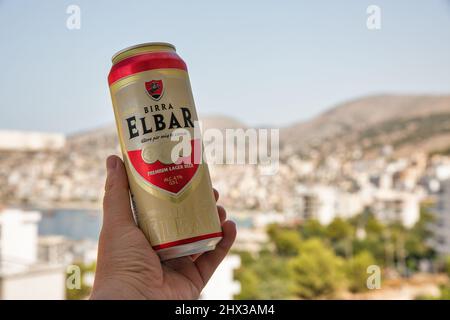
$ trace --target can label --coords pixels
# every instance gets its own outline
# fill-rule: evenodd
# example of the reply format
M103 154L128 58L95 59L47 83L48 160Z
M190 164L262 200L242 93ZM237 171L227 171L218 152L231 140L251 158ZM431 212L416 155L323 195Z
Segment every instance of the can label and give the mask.
M213 196L209 174L206 163L199 163L202 139L191 139L189 148L175 148L179 141L171 141L176 129L186 129L190 137L194 137L195 123L198 119L187 72L179 69L157 69L138 73L121 79L110 86L120 141L135 206L135 214L139 225L155 249L167 247L167 243L175 243L181 239L212 236L220 236L221 229Z
M186 80L183 76L184 71L167 70L173 76L152 70L142 75L133 83L126 86L115 92L116 103L120 106L118 113L124 147L129 160L132 173L135 178L159 191L175 197L183 193L193 180L199 170L199 164L194 161L194 151L201 152L200 140L191 139L191 149L181 148L178 155L175 148L179 141L172 141L172 134L175 129L182 128L188 131L193 138L194 122L197 118L192 97ZM178 72L178 77L173 74Z

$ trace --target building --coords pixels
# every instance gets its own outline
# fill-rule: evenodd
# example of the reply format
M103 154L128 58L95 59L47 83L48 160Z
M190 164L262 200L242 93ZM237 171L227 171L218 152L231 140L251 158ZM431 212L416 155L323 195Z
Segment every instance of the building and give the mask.
M413 193L402 192L390 189L383 189L376 192L373 199L373 202L370 207L376 218L385 223L393 223L398 222L408 228L412 227L420 219L420 197Z
M316 219L322 224L328 224L337 216L336 207L337 196L335 188L327 186L314 186L308 187L302 186L298 186L296 190L301 204L300 217L301 220Z
M73 262L78 263L82 263L86 265L89 265L96 262L97 258L98 248L98 243L95 241L87 239L81 240L72 240L71 246L69 250L71 254Z
M52 264L40 262L38 258L38 223L41 217L40 213L36 211L24 211L16 209L5 209L0 212L0 299L65 299L65 268L61 265L57 263Z
M330 186L315 185L310 187L300 186L296 188L298 199L300 203L299 209L300 213L300 219L302 220L315 219L324 225L331 223L334 219L338 217L346 219L354 216L362 211L364 207L363 202L359 195L346 192Z
M63 134L32 132L9 130L0 130L0 151L31 151L54 150L60 150L65 146L66 140L65 136Z
M63 236L57 235L50 235L48 236L43 236L39 237L38 242L38 260L42 262L46 262L50 264L70 264L73 260L73 256L69 252L70 246L71 244L69 240Z
M37 252L38 248L37 244L38 238L38 223L41 217L39 212L35 211L29 211L25 213L24 211L13 209L7 209L0 212L0 267L2 271L19 270L37 262Z
M269 238L265 228L239 228L235 242L233 246L234 249L242 251L247 251L253 253L258 253L263 247L268 242Z
M435 250L441 255L450 255L450 179L446 179L448 180L441 181L439 191L435 194L436 198L436 204L434 210L436 216L436 220L432 228L434 235L433 239L432 244Z
M0 300L61 300L65 299L65 275L64 270L60 266L38 265L33 265L20 272L16 272L6 273L0 272Z
M232 300L234 296L239 293L241 289L239 281L234 280L234 270L240 267L240 257L237 255L233 255L231 254L226 256L222 262L218 267L209 281L203 290L201 294L200 299L205 300Z

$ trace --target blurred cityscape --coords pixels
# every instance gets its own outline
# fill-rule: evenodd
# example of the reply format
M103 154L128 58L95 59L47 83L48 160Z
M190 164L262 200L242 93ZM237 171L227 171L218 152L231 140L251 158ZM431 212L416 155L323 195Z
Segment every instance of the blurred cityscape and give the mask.
M238 223L238 237L232 250L202 293L202 299L315 299L320 298L377 299L428 299L450 298L450 120L450 96L372 96L344 103L309 121L296 124L280 130L281 145L279 171L274 175L262 175L257 165L210 165L214 187L220 192L220 202L227 210L229 218ZM111 126L73 135L0 130L0 299L83 299L88 297L95 269L98 233L101 226L101 204L105 174L104 161L109 154L119 154L115 126ZM237 120L217 116L203 118L204 128L248 128ZM67 268L70 264L79 266L82 274L81 288L71 289L66 286ZM368 283L370 265L380 268L380 285L370 289Z

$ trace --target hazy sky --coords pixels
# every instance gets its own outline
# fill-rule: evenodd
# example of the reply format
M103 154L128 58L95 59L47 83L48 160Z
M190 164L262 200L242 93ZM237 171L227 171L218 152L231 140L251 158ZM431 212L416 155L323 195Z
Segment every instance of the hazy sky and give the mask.
M133 44L152 41L173 42L188 65L196 104L201 114L226 114L252 125L284 125L309 118L343 101L364 95L387 92L396 93L450 93L450 0L419 0L275 1L97 1L36 1L0 0L0 105L1 111L0 128L74 132L112 123L113 115L106 78L111 65L110 58L116 51ZM371 31L366 28L367 8L371 3L381 7L381 30ZM81 8L81 30L66 29L67 6L75 4Z

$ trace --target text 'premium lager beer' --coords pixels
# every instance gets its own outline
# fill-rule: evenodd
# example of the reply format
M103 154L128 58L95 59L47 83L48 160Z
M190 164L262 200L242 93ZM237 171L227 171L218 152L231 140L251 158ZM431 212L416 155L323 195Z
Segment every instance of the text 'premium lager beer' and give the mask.
M129 181L135 219L147 238L162 260L213 250L222 237L221 227L213 194L209 172L206 164L198 160L202 142L194 133L197 117L186 65L178 55L173 45L165 43L149 43L131 47L117 53L112 59L113 65L108 78L120 143ZM172 150L176 143L172 137L183 128L190 134L189 148L181 148L174 158Z

